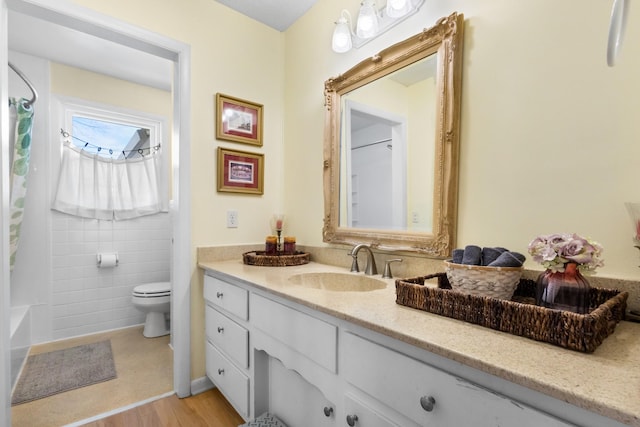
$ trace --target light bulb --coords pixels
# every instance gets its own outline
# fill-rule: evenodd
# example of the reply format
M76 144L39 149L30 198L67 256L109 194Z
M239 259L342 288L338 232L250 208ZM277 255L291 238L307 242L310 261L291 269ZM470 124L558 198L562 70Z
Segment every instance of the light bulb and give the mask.
M386 15L393 18L398 18L403 16L407 14L411 9L411 4L409 0L387 0L386 11Z
M342 15L339 20L336 22L336 26L333 33L332 40L332 50L337 53L343 53L349 51L352 47L351 32L346 19Z
M378 33L378 20L377 13L374 7L374 3L368 0L364 0L362 4L359 13L356 26L356 33L358 37L365 39L373 37Z

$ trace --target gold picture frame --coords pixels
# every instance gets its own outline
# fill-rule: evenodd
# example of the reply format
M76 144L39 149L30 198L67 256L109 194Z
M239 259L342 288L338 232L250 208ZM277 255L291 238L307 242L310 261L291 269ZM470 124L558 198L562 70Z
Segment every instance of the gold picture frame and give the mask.
M217 139L259 146L263 146L263 105L219 93L216 93L216 137Z
M217 192L225 192L251 194L262 195L264 186L264 155L260 154L218 147L217 154Z

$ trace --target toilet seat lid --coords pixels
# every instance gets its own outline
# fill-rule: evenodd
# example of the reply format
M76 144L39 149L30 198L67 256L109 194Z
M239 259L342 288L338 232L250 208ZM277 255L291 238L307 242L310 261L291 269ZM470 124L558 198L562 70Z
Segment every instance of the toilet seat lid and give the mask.
M154 283L149 283L143 284L136 286L133 290L133 295L137 296L148 297L154 297L167 296L171 294L171 286L170 282L156 282Z

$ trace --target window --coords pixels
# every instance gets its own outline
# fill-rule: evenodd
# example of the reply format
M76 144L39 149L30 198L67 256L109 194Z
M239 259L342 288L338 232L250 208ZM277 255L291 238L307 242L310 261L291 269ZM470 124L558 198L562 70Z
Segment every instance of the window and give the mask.
M168 210L168 162L163 152L163 138L166 120L143 113L125 111L119 108L74 101L61 100L61 155L59 161L59 177L52 208L72 215L101 219L126 219Z
M73 145L89 154L96 154L102 157L115 159L134 158L161 150L163 120L141 112L124 111L116 107L96 106L89 103L85 104L75 103L63 103L64 115L65 116L63 130L68 133Z

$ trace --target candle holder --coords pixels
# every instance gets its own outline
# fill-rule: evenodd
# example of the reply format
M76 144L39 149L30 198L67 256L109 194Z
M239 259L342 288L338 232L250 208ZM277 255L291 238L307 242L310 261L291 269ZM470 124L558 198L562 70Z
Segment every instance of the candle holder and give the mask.
M276 234L277 238L277 253L280 254L281 252L281 238L284 222L284 214L273 214L271 221L271 226Z

